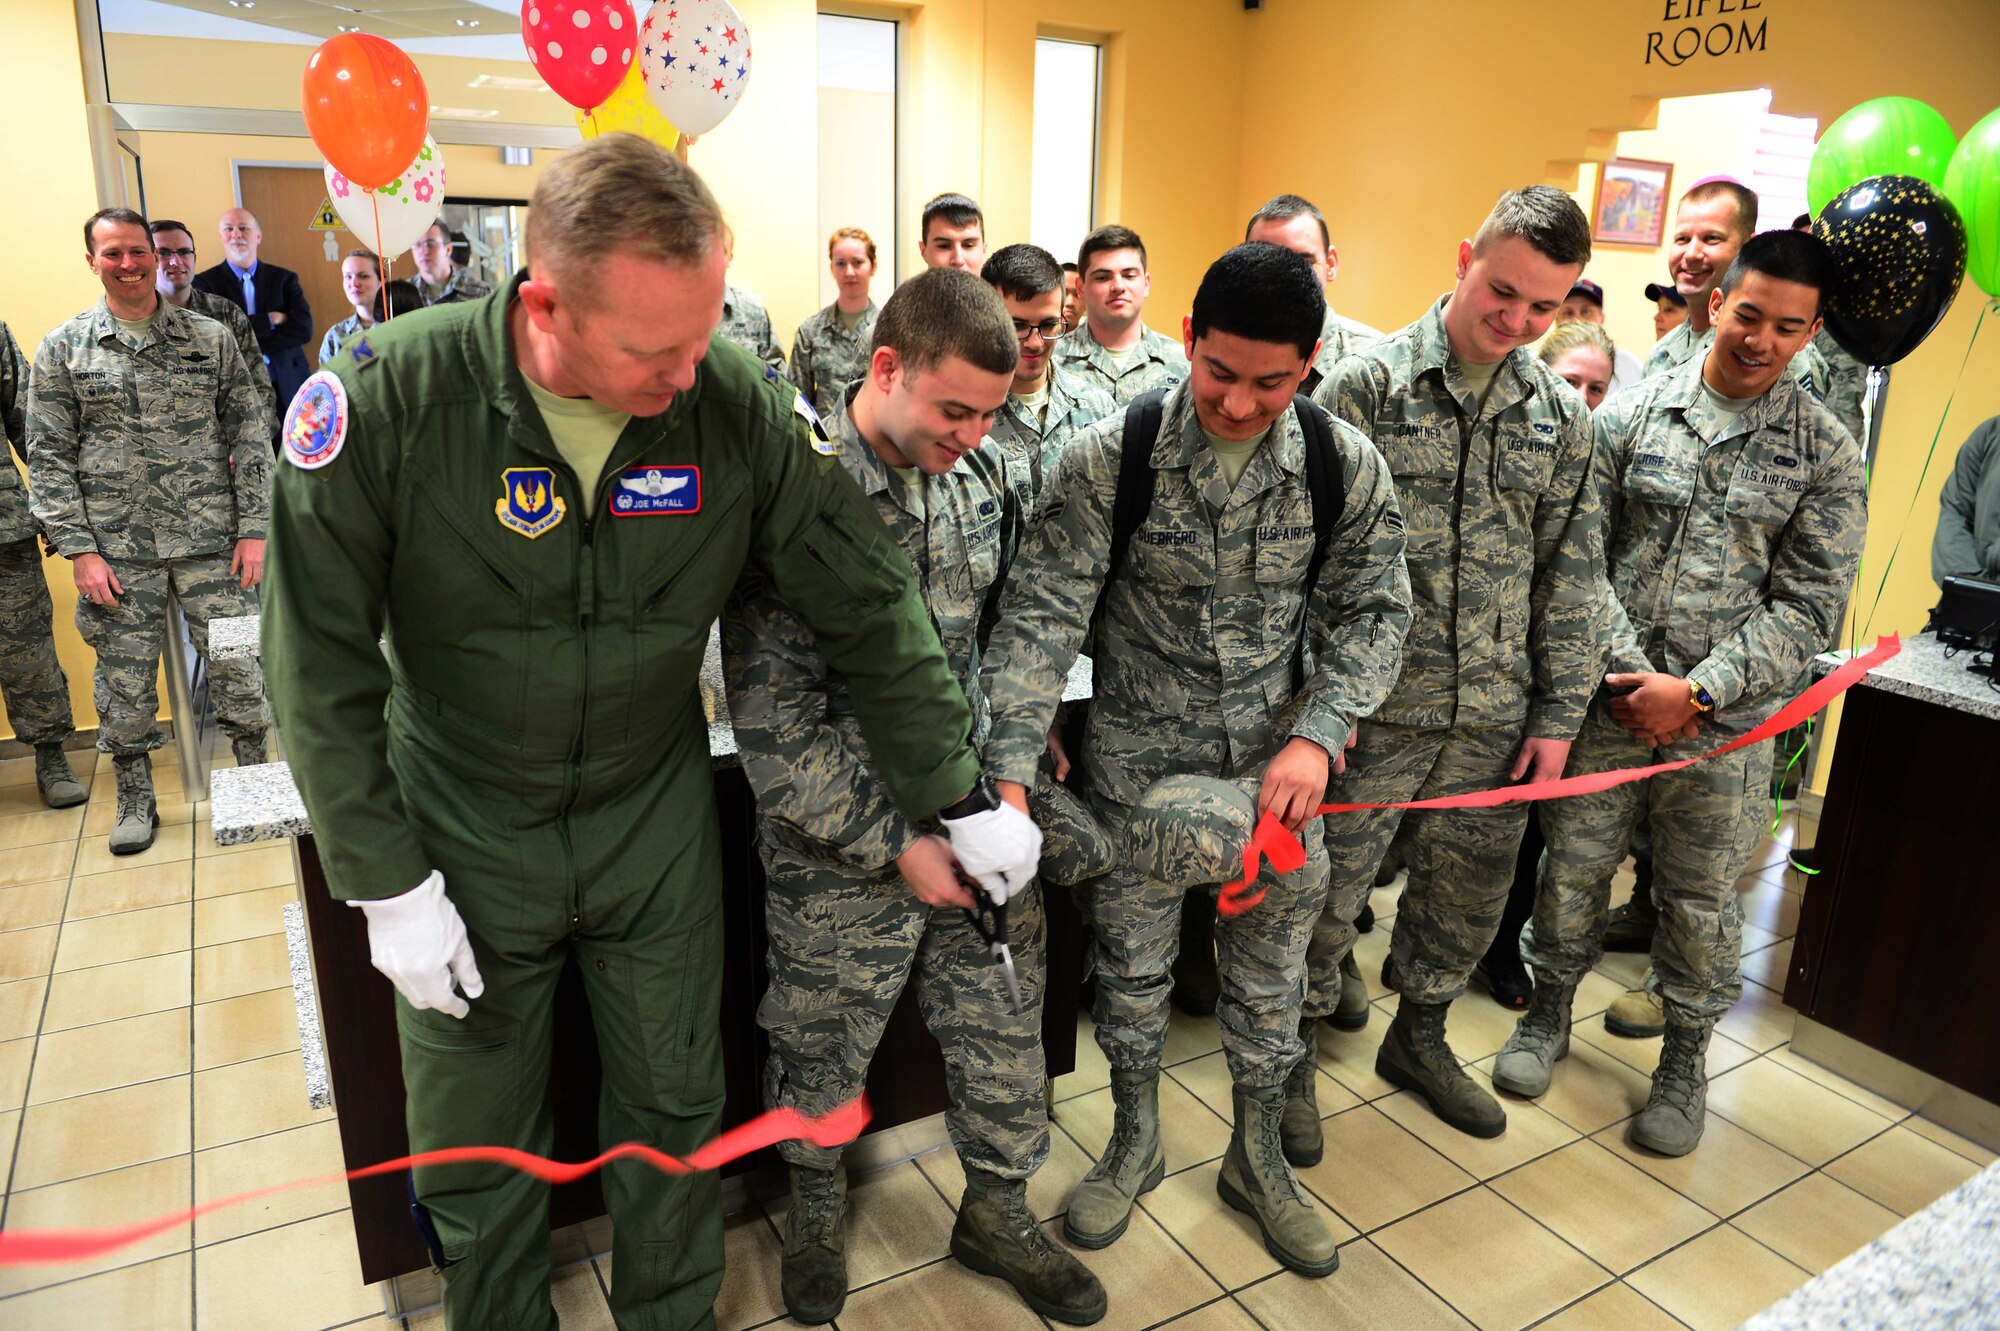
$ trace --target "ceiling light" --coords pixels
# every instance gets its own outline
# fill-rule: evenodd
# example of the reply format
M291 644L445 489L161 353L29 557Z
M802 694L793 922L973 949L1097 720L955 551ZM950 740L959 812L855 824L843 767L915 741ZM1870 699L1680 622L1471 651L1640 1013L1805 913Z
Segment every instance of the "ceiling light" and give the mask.
M227 0L231 7L242 9L254 9L256 6L256 0Z
M453 20L457 26L463 28L477 28L481 25L481 21L476 19L472 20L460 19Z
M362 30L359 25L336 24L337 31L341 33L356 33Z

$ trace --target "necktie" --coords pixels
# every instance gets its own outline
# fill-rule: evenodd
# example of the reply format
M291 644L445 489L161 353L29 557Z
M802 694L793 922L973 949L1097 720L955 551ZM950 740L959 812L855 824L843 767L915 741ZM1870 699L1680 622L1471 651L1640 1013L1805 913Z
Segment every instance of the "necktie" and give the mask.
M247 313L253 315L257 312L253 278L251 274L243 274L241 280Z

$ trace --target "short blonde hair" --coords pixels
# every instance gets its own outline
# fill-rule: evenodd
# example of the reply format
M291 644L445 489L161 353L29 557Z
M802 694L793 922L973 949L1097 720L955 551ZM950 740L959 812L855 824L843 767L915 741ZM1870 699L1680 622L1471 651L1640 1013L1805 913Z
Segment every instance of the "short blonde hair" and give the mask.
M590 281L590 271L610 255L622 253L679 264L694 264L729 246L729 232L716 198L691 168L649 140L625 132L600 136L562 154L541 177L533 193L526 231L526 247L530 269L554 269Z
M1615 345L1601 324L1579 320L1557 324L1544 341L1538 352L1539 357L1544 364L1552 364L1563 355L1580 347L1590 347L1601 351L1615 371Z

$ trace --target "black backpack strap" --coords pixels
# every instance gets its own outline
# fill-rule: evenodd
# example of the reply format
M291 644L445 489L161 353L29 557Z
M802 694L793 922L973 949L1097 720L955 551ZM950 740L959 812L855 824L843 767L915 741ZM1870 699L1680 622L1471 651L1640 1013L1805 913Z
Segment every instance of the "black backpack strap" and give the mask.
M1108 585L1120 573L1130 541L1149 513L1153 497L1154 474L1149 461L1162 424L1164 400L1168 389L1157 388L1138 395L1126 407L1117 486L1113 503L1111 540L1104 584Z
M1294 406L1301 428L1305 450L1306 478L1311 501L1315 542L1307 565L1300 641L1294 656L1294 690L1305 687L1305 650L1311 617L1313 593L1326 559L1331 538L1342 518L1348 485L1329 415L1304 395L1295 396Z

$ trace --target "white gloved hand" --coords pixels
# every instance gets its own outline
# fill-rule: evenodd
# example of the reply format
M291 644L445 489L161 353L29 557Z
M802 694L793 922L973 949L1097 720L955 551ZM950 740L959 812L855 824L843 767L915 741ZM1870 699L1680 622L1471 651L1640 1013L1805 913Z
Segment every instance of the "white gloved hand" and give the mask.
M1029 816L1004 801L995 808L944 820L942 825L949 838L953 852L963 870L978 883L996 905L1003 905L1026 886L1038 869L1042 843L1041 830Z
M416 889L393 897L347 903L365 911L373 966L388 978L414 1009L436 1009L461 1020L469 1013L469 1004L454 991L454 980L468 999L482 996L483 985L463 921L446 894L443 875L434 869Z

